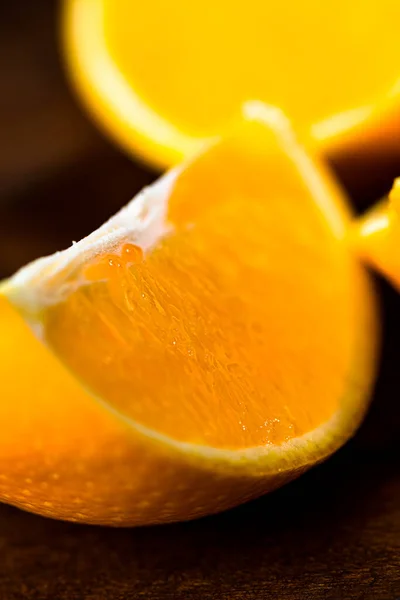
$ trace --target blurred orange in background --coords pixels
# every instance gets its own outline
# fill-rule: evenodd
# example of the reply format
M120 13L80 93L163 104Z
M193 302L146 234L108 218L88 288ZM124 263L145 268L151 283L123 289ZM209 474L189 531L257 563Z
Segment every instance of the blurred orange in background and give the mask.
M400 156L400 88L396 83L400 76L400 47L398 43L398 24L400 20L400 3L396 0L289 0L285 2L224 0L133 2L129 0L65 0L64 20L65 56L77 88L89 109L113 138L130 153L141 156L151 163L165 168L196 152L206 139L226 131L246 100L260 100L281 107L297 126L310 133L314 143L330 157L360 153L365 159L378 153L395 153Z

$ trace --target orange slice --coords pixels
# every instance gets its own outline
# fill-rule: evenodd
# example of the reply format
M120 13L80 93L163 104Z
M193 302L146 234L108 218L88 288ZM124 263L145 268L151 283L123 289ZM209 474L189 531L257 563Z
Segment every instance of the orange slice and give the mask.
M144 524L191 518L218 511L275 488L327 457L353 433L365 411L374 371L377 340L374 300L367 277L349 250L346 238L349 217L344 198L324 169L305 154L280 112L254 103L246 107L245 117L228 136L214 143L193 161L173 171L146 190L97 231L65 251L32 263L3 284L0 297L2 402L0 406L0 499L54 517L97 523Z
M363 218L356 222L353 228L351 239L357 252L362 259L379 271L400 290L400 177L395 182L388 199L380 203L366 214Z
M150 2L133 2L129 0L65 0L64 29L66 61L76 86L90 110L118 142L128 150L162 167L177 163L196 152L207 139L226 131L246 100L258 99L281 107L298 126L310 130L319 147L330 153L344 153L347 149L365 151L365 144L378 140L380 145L391 144L400 130L400 109L399 90L393 87L400 76L400 47L398 43L398 23L400 19L399 0L289 0L282 2L223 0L205 0L186 3L181 0ZM395 94L395 109L392 97L386 106L384 97Z

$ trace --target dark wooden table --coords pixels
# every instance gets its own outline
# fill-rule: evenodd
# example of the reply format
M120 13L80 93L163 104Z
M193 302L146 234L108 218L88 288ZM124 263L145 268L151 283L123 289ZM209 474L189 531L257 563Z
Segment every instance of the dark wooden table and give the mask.
M221 515L190 523L154 528L113 530L51 521L0 505L0 600L28 599L43 600L148 600L394 600L400 597L400 462L398 455L400 420L400 299L384 284L378 281L383 305L385 339L381 371L371 411L357 436L325 464L273 494ZM56 5L47 0L0 2L0 276L8 275L20 265L36 256L59 249L92 230L130 198L139 188L153 179L155 174L129 160L108 143L82 113L70 93L63 74L57 48ZM366 176L356 157L353 166L334 165L361 208L386 189L395 170L400 174L400 165L389 162Z

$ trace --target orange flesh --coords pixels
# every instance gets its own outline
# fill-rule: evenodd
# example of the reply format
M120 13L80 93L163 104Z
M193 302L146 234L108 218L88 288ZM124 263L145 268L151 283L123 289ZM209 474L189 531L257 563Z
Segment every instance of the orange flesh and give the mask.
M301 168L283 149L275 133L254 121L194 161L179 175L169 201L169 218L173 231L144 256L136 245L126 242L112 253L81 267L86 283L61 302L43 310L44 338L66 365L98 396L141 424L179 440L224 448L250 447L261 444L278 444L311 431L329 419L338 409L352 374L357 275L343 239L347 215L340 207L340 199L306 159Z
M23 467L23 461L31 461L36 471L47 468L42 464L43 458L38 458L45 447L47 462L51 462L56 455L68 455L68 449L75 448L79 443L79 455L92 452L96 442L92 442L87 435L87 423L98 429L102 426L101 417L96 419L96 411L87 409L94 403L79 383L35 336L21 316L4 296L0 295L1 334L0 339L0 351L2 375L2 402L0 402L0 423L4 424L1 429L0 460L0 486L7 478L1 475L9 469L15 474ZM29 489L23 491L29 501L30 493ZM77 461L76 453L71 460ZM25 487L30 488L28 480Z
M361 219L356 222L353 231L353 241L355 249L361 258L363 258L389 279L396 287L400 290L400 254L399 250L400 244L400 177L395 182L388 201L382 202L372 209Z
M280 107L296 123L307 127L339 113L375 103L395 82L399 74L398 26L400 11L398 0L289 0L283 2L216 0L187 3L177 0L150 2L133 2L129 0L96 0L104 7L103 20L105 42L111 57L137 95L157 113L186 133L197 136L211 135L222 132L246 100L258 99Z

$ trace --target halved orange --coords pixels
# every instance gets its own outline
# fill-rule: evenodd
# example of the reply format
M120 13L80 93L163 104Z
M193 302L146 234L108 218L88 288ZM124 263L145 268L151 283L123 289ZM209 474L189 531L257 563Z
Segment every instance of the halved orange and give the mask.
M296 124L311 134L317 145L326 153L366 152L374 144L399 150L400 120L400 93L396 83L400 78L400 46L398 42L398 24L400 20L400 3L396 0L287 0L283 2L224 0L133 2L129 0L65 0L65 11L63 23L66 61L77 88L90 110L114 138L126 149L161 167L170 166L195 153L209 139L226 131L239 112L244 101L258 99L281 107Z
M349 248L346 237L350 216L344 197L322 165L308 157L279 110L251 103L233 131L183 166L172 171L142 193L96 232L66 250L28 265L1 286L0 304L2 401L0 405L0 499L49 516L94 523L141 524L186 519L218 511L280 486L325 458L353 434L365 411L374 375L377 335L375 302L368 278Z

